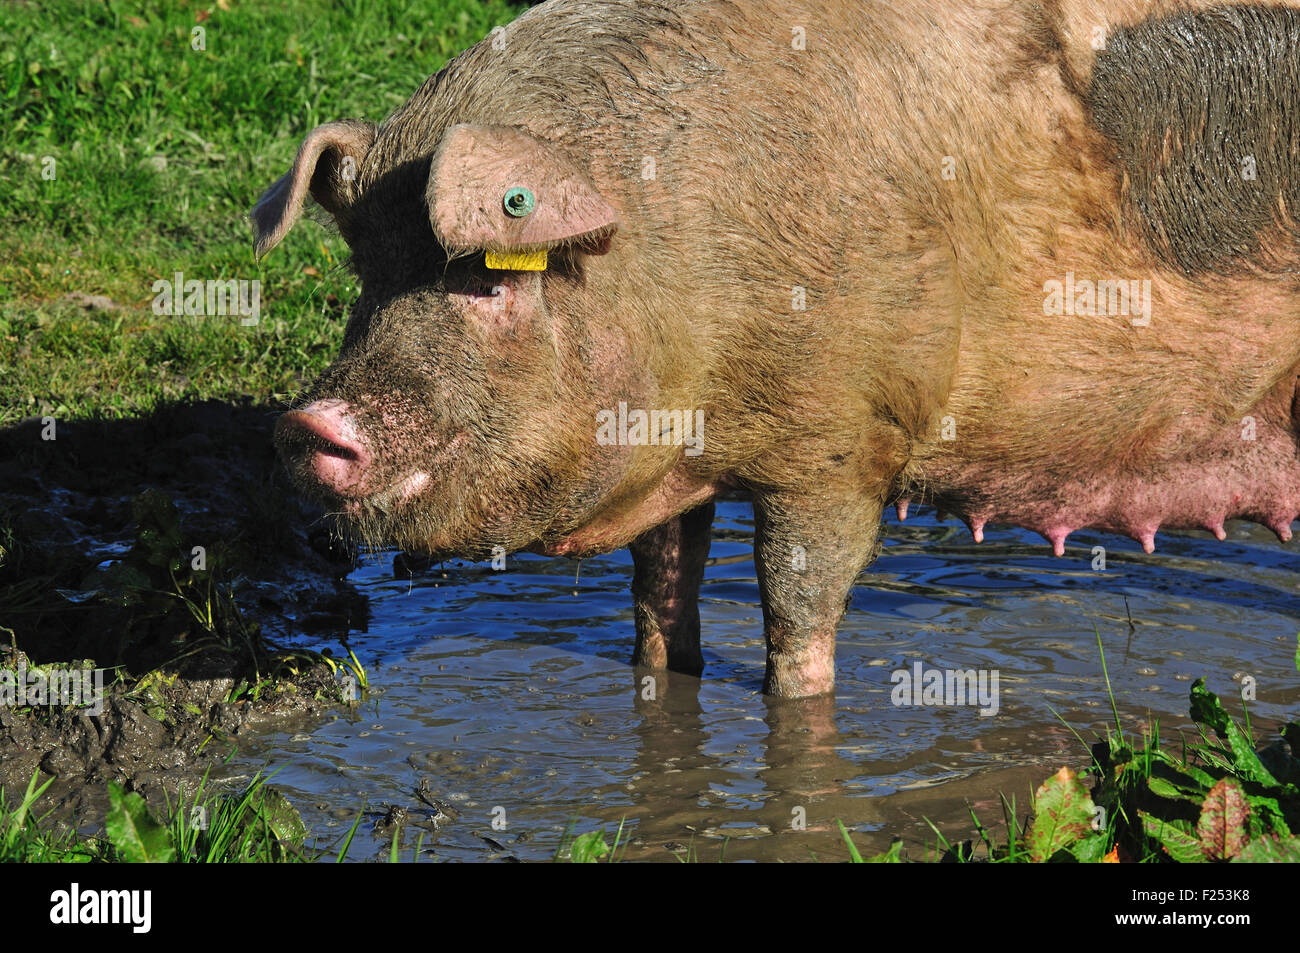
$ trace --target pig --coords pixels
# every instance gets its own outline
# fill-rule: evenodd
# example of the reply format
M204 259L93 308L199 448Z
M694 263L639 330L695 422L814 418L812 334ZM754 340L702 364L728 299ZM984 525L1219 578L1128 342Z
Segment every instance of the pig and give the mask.
M1069 533L1083 527L1130 535L1151 552L1158 528L1223 529L1225 519L1258 520L1286 540L1300 507L1300 295L1300 15L1293 4L1258 6L1160 0L912 0L906 3L550 0L452 60L381 124L349 119L316 127L253 211L259 256L285 237L311 195L348 243L360 285L338 357L276 426L277 447L299 488L323 503L358 540L432 555L485 559L496 549L578 557L630 548L637 667L701 674L699 599L715 499L738 490L753 499L755 560L766 643L765 694L789 699L833 692L835 632L858 575L877 553L884 508L928 504L965 521L977 542L991 523L1032 528L1061 556Z

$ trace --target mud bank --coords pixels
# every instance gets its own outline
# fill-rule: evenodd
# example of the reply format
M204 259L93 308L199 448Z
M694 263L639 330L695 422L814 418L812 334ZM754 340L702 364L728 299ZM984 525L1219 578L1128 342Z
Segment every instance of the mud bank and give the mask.
M55 777L46 805L79 826L97 823L107 781L118 781L156 805L184 790L216 760L226 758L247 732L298 719L311 723L329 710L349 703L364 675L324 647L367 625L367 602L345 580L353 556L333 541L318 512L292 495L274 457L270 431L279 408L211 402L169 405L148 416L130 419L68 421L30 418L0 432L0 672L8 671L9 696L0 700L0 787L20 793L35 772ZM60 699L60 677L97 670L94 698Z

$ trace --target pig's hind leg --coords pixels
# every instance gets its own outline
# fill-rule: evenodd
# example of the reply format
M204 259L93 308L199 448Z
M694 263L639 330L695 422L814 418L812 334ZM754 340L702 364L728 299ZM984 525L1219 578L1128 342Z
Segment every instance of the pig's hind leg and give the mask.
M703 670L698 599L709 549L714 504L708 503L673 518L640 536L629 545L635 567L632 588L635 610L636 640L633 661L634 666L699 676Z
M884 499L849 491L817 494L755 493L755 560L762 603L767 650L764 694L789 698L812 696L833 691L836 627L845 610L850 589L864 566L875 557Z

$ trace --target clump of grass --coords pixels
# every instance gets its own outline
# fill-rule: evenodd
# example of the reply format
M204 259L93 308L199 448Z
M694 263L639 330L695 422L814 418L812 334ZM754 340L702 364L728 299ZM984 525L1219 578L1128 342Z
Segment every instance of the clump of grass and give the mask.
M266 784L267 777L256 775L244 791L237 795L204 799L205 777L189 804L180 803L175 810L169 810L170 822L166 825L167 839L175 853L175 859L191 863L216 863L250 861L265 862L297 862L317 859L303 848L307 830L296 810L280 792Z
M32 808L52 783L53 778L37 786L38 776L33 776L24 793L12 807L4 790L0 788L0 862L56 863L61 862L91 862L109 859L103 843L97 840L79 838L74 831L50 828L45 822L46 818L36 818Z
M1190 714L1199 735L1175 755L1161 740L1158 722L1151 722L1137 743L1125 738L1105 664L1100 636L1097 641L1116 726L1090 747L1092 765L1080 776L1064 766L1036 790L1029 815L1021 821L1013 799L1001 798L1007 837L1000 843L971 810L976 838L951 844L931 822L941 859L959 862L976 860L976 841L983 849L983 859L993 862L1300 862L1300 784L1300 723L1292 722L1281 729L1281 737L1260 748L1251 730L1247 711L1244 728L1228 714L1219 698L1199 679L1190 688ZM864 862L843 825L841 832L853 862ZM873 860L897 859L897 841L890 851ZM1294 660L1300 671L1300 639ZM1084 786L1083 777L1093 780L1091 791Z
M251 862L274 863L302 863L330 859L326 851L304 847L307 831L296 809L279 791L268 785L269 776L257 774L239 794L213 794L206 791L207 775L191 798L168 804L165 818L156 817L139 794L124 791L119 784L108 785L109 805L103 835L84 836L48 823L48 815L37 819L32 808L54 779L38 784L35 775L21 798L11 807L0 789L0 862L215 863ZM342 863L346 858L363 815L360 811L333 859Z

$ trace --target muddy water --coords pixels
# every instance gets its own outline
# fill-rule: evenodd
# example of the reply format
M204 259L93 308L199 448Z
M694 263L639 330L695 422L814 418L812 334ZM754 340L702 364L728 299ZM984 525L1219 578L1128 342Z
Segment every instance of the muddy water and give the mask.
M835 821L842 820L864 850L882 850L899 833L912 857L924 857L936 842L926 817L952 836L970 836L968 805L988 824L999 818L998 791L1026 806L1031 789L1062 764L1087 765L1086 741L1111 718L1095 633L1100 632L1122 721L1132 731L1157 717L1166 736L1187 723L1187 689L1200 675L1238 712L1241 677L1257 680L1256 723L1295 715L1300 696L1292 658L1300 615L1300 558L1263 528L1234 522L1224 544L1206 534L1160 535L1153 556L1119 537L1076 533L1060 559L1034 534L996 528L977 546L964 528L923 509L904 522L886 522L883 555L856 588L837 643L838 691L833 701L769 704L760 694L764 654L747 503L721 504L702 599L706 668L705 679L661 678L652 701L628 664L632 643L628 552L582 561L513 556L505 573L481 564L449 564L409 579L394 579L391 552L368 559L352 577L372 603L369 630L351 634L350 644L369 669L372 693L353 717L262 738L228 767L237 776L269 763L316 836L328 841L345 831L360 804L370 807L351 857L373 857L385 850L393 830L377 818L392 805L406 809L405 858L423 831L427 856L445 860L549 859L571 822L579 832L625 824L631 858L669 860L690 850L700 859L844 859ZM894 706L892 672L926 666L998 673L999 711L987 717L970 705ZM1106 547L1106 570L1095 572L1093 546ZM421 785L442 816L412 792Z

